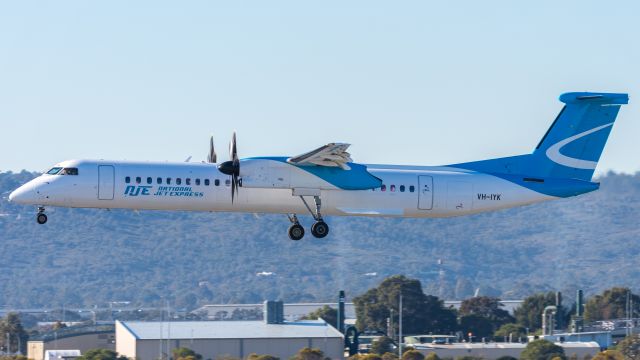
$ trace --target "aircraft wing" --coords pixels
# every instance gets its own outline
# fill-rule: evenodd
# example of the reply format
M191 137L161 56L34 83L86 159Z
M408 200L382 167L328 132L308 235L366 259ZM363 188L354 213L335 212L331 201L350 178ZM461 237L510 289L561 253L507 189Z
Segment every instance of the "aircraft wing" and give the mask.
M350 144L344 143L330 143L309 152L287 159L287 162L296 165L313 165L329 167L339 167L345 170L350 170L350 167L346 164L353 161L350 156L350 154L346 151Z

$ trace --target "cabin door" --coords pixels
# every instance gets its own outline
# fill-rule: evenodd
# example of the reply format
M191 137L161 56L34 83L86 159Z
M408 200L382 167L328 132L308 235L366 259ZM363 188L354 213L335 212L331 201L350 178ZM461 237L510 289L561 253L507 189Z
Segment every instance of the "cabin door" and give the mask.
M98 168L99 172L98 187L98 200L114 200L114 192L115 178L114 167L111 165L100 165Z
M418 209L425 210L431 210L433 207L433 178L430 176L419 176L419 183L418 194L419 198L418 203Z

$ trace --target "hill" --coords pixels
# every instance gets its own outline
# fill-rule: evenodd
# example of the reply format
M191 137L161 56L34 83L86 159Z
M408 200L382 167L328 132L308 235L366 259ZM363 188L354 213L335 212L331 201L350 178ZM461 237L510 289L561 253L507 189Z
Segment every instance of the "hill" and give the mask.
M207 303L259 302L265 299L283 299L288 302L334 300L339 289L345 289L349 298L359 294L391 274L404 274L421 280L427 292L448 299L469 297L478 289L481 294L520 298L540 290L562 290L570 296L580 287L590 295L615 285L634 286L640 279L640 268L636 265L640 249L638 218L640 207L640 175L607 174L600 179L602 185L599 191L579 197L473 216L447 219L382 219L330 217L331 234L325 239L306 238L295 243L287 238L288 221L284 216L216 213L73 209L51 208L46 226L35 224L35 208L8 203L8 193L37 174L23 173L0 173L0 303L10 307L65 306L88 306L118 300L126 300L143 305L159 304L161 298L170 298L175 306L190 308ZM262 271L273 272L273 276L257 276ZM311 218L303 218L302 222L309 226Z

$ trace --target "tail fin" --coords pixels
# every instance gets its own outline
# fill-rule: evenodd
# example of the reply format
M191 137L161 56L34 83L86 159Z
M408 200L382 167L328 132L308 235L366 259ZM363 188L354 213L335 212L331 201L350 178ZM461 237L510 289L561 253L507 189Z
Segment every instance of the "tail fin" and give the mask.
M628 103L628 94L590 93L567 93L560 96L560 101L566 104L538 145L530 159L532 171L545 177L560 178L571 178L589 181L592 177L621 105Z
M590 181L616 118L621 105L628 103L628 95L612 93L576 93L561 94L560 99L565 105L532 154L487 160L468 163L451 165L455 167L490 173L517 174L545 178L563 178Z

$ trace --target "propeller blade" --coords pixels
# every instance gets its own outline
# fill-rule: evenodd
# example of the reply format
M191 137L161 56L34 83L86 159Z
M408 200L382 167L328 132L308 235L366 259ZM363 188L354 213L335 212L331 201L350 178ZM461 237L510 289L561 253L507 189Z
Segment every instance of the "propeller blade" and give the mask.
M210 137L210 142L209 153L207 157L207 162L210 163L216 163L217 161L217 155L214 148L214 143L213 136Z
M236 193L239 193L240 181L239 177L240 173L240 161L237 154L236 134L234 130L230 145L229 143L230 160L222 163L217 166L219 171L227 175L231 176L231 200L233 204L235 197Z

